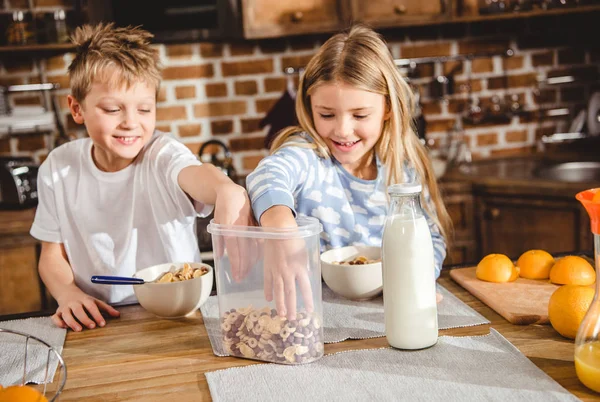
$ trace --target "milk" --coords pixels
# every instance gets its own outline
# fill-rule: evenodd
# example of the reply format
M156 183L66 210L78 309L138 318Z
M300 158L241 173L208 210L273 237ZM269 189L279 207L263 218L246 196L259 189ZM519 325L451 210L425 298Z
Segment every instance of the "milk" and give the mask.
M413 217L407 214L397 215L388 215L384 229L382 254L385 327L386 338L391 346L402 349L419 349L431 346L437 342L438 330L434 261L434 254L430 230L425 217L417 212Z

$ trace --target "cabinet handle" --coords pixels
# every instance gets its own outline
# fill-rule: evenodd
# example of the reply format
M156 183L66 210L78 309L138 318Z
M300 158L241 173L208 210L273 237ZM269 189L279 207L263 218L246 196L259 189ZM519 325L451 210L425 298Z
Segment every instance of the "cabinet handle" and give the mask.
M395 5L394 8L394 12L397 14L405 14L407 11L407 9L405 5L403 4L399 4L401 5Z
M291 14L290 18L292 22L297 23L301 22L303 20L304 16L303 12L299 11L296 11Z
M485 215L488 220L495 220L500 217L501 212L500 211L498 208L491 208L487 210Z

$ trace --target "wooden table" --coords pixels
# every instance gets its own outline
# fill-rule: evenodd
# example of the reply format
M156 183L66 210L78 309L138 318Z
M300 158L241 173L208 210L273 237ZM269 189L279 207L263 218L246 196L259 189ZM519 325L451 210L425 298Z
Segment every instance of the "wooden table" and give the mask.
M105 328L89 330L80 333L68 332L63 354L68 370L67 383L59 401L171 401L207 401L211 399L204 372L257 363L253 361L228 357L217 357L213 355L208 336L199 312L189 318L178 320L160 320L137 305L121 308L121 318L110 321ZM518 348L539 367L564 387L584 401L600 401L600 395L584 387L577 379L573 361L573 342L563 338L549 326L516 326L509 323L451 280L445 270L439 282L466 303L489 319L493 328L497 330ZM325 345L325 354L345 350L387 347L386 338L363 339ZM488 333L490 325L439 331L441 335L463 336L470 335L484 335Z

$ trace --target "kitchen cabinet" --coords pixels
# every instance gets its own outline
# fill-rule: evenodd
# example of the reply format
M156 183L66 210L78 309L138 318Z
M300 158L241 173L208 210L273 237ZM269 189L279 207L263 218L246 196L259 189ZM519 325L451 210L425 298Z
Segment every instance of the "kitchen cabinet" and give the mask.
M363 22L375 27L388 27L401 25L406 22L415 21L425 23L428 21L444 19L448 17L448 9L447 4L449 0L436 0L432 1L412 0L373 0L368 2L361 0L350 0L351 4L352 16L354 20Z
M490 253L500 253L505 254L512 258L517 258L525 251L532 249L543 249L552 254L579 251L589 251L593 249L592 238L589 221L587 214L574 197L545 197L493 194L482 192L475 195L476 207L477 227L479 240L479 258Z
M410 0L311 0L301 1L283 0L276 2L265 0L242 0L241 5L243 36L247 39L270 38L305 34L332 33L348 28L354 20L363 22L375 28L384 28L433 25L451 23L465 23L500 20L506 20L572 14L579 14L583 15L600 11L600 4L582 4L575 7L560 7L545 10L538 7L525 11L490 14L479 14L477 0L434 0L430 1Z
M344 28L349 20L348 11L344 4L344 0L282 0L275 2L268 0L242 0L244 37L249 38L257 38L274 37L298 34L305 34L336 31Z
M50 305L52 300L39 278L37 267L39 256L39 242L28 234L34 217L35 209L29 209L18 211L0 211L0 315L14 314L28 312L35 312L47 309Z
M477 244L475 236L474 202L471 184L465 181L457 181L453 182L444 182L440 183L440 189L442 193L442 197L452 221L454 233L449 245L447 256L444 262L444 265L462 264L475 261L477 257Z

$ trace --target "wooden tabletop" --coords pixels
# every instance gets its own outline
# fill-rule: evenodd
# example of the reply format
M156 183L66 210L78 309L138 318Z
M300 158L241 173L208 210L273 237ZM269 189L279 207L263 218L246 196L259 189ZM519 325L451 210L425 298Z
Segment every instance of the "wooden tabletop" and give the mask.
M253 361L230 357L217 357L213 355L208 336L199 312L189 318L178 320L160 320L137 305L120 308L121 317L109 322L105 328L89 330L80 333L68 332L63 353L68 372L66 385L59 401L178 401L211 401L210 394L204 372L258 363ZM573 362L574 342L563 338L548 325L515 326L509 323L450 279L446 270L438 282L492 322L491 326L504 336L539 367L577 397L585 401L600 401L600 395L584 387L577 379ZM387 340L383 337L365 340L354 340L325 345L325 354L346 350L387 347ZM488 334L490 325L482 325L473 327L441 330L440 335L464 336Z

